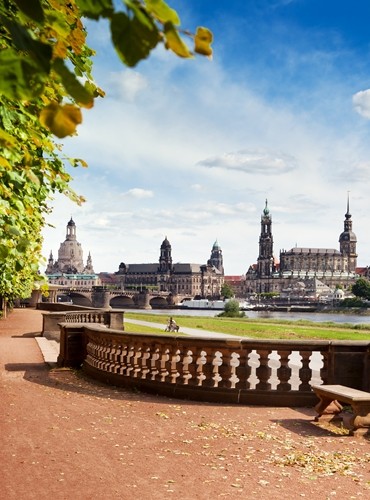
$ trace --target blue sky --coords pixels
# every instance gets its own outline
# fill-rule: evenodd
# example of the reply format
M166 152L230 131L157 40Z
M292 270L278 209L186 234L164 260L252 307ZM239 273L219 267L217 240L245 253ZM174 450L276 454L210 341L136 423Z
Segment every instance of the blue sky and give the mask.
M86 159L90 168L73 170L73 188L88 199L81 208L58 196L48 221L56 227L44 230L44 255L56 254L71 215L77 224L77 238L83 246L85 260L90 250L96 272L117 270L120 263L158 262L160 244L166 236L171 243L173 262L206 263L216 238L223 250L225 274L242 275L257 258L261 214L267 198L273 222L274 252L278 260L280 250L296 246L338 248L349 192L354 231L358 240L358 266L370 265L369 196L370 147L370 2L358 0L353 5L343 0L266 0L244 1L176 0L168 3L179 11L183 28L193 30L200 24L208 27L215 33L213 61L198 56L195 60L182 60L161 48L134 69L124 68L112 48L105 23L88 23L89 43L96 51L94 73L96 81L106 92L106 97L98 101L92 110L86 111L77 136L64 141L66 154Z

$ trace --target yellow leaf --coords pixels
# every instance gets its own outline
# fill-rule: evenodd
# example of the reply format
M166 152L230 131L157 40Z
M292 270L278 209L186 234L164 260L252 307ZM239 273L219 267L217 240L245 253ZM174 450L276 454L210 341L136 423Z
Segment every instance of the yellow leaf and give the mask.
M55 135L60 138L63 138L76 132L76 126L82 122L82 116L80 108L70 104L62 105L55 103L51 103L42 110L40 114L40 120L41 124L50 130Z
M10 165L7 159L3 157L0 157L0 166L2 167L6 167L6 168L10 167Z
M198 27L195 36L194 40L195 44L195 48L194 49L196 53L207 56L207 57L212 58L212 54L213 52L211 46L210 46L213 40L213 36L212 32L208 29L203 27Z
M166 48L172 50L177 56L185 58L189 58L194 57L190 51L179 35L178 32L172 23L169 22L164 24L164 31L166 42L165 44Z

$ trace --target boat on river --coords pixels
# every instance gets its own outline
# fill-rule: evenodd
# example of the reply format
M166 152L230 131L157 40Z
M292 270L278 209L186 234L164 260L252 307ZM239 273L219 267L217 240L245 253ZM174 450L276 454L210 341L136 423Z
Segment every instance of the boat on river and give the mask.
M178 305L179 308L184 309L191 309L212 310L224 310L226 303L231 299L220 300L198 299L188 299L190 300L185 300ZM253 307L251 304L245 301L238 301L240 310L252 309Z

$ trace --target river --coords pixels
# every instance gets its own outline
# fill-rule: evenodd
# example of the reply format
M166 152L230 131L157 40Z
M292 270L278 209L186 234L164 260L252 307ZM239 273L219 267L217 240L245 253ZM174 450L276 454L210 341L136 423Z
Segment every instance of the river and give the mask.
M348 314L324 313L285 312L265 311L246 311L246 317L253 319L259 318L268 319L282 319L292 321L306 320L316 322L330 322L339 323L362 324L370 324L370 315ZM162 315L167 317L171 316L175 317L180 316L201 316L214 317L222 311L206 310L162 309L139 310L135 309L126 309L126 312L139 312L145 314L155 314Z

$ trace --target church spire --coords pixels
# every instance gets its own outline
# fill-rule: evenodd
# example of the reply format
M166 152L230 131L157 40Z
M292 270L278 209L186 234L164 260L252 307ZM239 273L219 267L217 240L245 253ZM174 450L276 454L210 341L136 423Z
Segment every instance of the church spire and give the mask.
M215 267L217 269L222 273L224 273L223 262L222 250L217 240L218 239L216 239L211 251L211 255L209 261L208 259L208 264Z
M344 231L340 234L339 241L340 247L340 251L343 256L348 258L348 271L355 272L357 264L357 252L356 254L357 239L355 234L352 229L352 221L349 206L349 191L347 197L347 210L345 215L344 226Z
M265 207L262 214L261 219L261 232L259 240L259 255L257 261L257 272L260 277L264 277L271 276L275 269L274 263L273 250L272 222L272 218L268 207L268 203L267 198L265 202Z
M160 247L159 269L160 272L171 272L172 268L172 264L171 245L166 236Z

